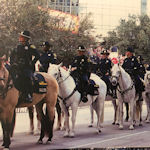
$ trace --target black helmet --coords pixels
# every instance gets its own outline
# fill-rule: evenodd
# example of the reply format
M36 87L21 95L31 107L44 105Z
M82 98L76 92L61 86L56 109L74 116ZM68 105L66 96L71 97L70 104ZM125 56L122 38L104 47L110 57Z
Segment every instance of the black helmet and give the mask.
M79 45L77 50L80 51L84 51L82 52L86 51L85 47L83 45Z
M46 41L42 43L41 46L52 47L52 45L47 41Z
M30 32L25 30L26 31L21 32L20 35L29 39L32 38L30 36Z
M134 53L134 51L132 47L129 47L125 50L132 53Z
M110 53L109 54L108 50L103 50L101 53L101 55L109 55Z

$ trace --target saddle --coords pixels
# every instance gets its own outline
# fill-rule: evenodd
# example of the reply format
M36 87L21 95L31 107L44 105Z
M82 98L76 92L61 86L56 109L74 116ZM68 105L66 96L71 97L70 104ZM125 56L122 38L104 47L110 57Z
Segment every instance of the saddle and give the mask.
M34 73L33 76L33 92L36 93L42 94L47 92L47 83L42 75L37 73Z
M87 88L87 92L86 90L87 94L93 95L91 96L99 95L98 88L99 88L99 84L98 86L94 81L95 80L89 79L89 84L87 85L88 87ZM81 95L84 91L83 90L81 81L76 81L75 79L76 85L76 87L80 94L81 92Z

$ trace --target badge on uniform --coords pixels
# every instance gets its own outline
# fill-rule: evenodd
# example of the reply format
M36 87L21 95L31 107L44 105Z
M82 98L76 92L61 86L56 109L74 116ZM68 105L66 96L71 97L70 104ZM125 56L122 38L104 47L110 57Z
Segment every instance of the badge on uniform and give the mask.
M51 54L48 54L48 56L51 56Z

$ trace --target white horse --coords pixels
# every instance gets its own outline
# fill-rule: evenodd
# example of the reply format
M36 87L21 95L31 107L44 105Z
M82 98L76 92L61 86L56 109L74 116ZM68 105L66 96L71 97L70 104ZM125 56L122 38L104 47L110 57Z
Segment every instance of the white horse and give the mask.
M114 124L112 125L118 124L118 108L117 99L116 99L109 95L107 95L105 101L112 101L113 106L114 110L114 116L112 124ZM93 127L94 121L94 111L92 107L92 105L90 105L90 107L91 121L89 127Z
M76 85L74 79L70 75L70 71L68 71L64 70L61 66L61 64L59 65L50 64L50 66L48 70L48 73L55 77L58 82L59 86L59 94L61 107L65 115L65 124L66 130L64 136L65 137L69 137L67 136L74 137L75 135L74 129L75 127L76 115L79 103L80 103L81 95L76 89ZM97 75L93 74L92 73L90 78L95 81L96 84L99 85L98 91L99 93L99 95L95 96L88 95L88 101L93 104L92 105L93 109L96 111L97 117L97 132L100 133L101 131L101 124L103 121L104 106L104 102L106 95L106 85ZM70 129L69 124L69 107L71 107L72 113L72 129Z
M129 103L130 107L130 124L129 129L134 129L134 115L135 110L136 102L138 99L136 96L136 93L134 84L129 74L118 64L114 64L114 66L112 68L112 77L111 81L113 85L117 85L118 83L117 90L117 94L119 109L119 128L122 129L123 129L123 104L124 102ZM140 123L141 125L141 122Z
M146 71L146 73L144 77L145 90L143 94L143 97L146 103L147 109L147 113L146 122L149 123L150 121L150 71Z

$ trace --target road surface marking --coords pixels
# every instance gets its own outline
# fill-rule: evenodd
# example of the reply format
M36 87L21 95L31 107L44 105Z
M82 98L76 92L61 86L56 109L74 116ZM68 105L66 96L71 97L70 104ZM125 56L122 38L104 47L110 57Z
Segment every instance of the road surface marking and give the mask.
M119 139L128 137L133 136L140 134L147 133L145 132L150 132L150 131L141 131L143 132L139 132L134 134L130 134L123 136L113 138L104 140L91 143L84 144L82 145L78 145L78 148L77 146L73 147L69 147L69 149L79 148L84 147L86 147L90 145L98 144L110 141L114 140L118 140Z

